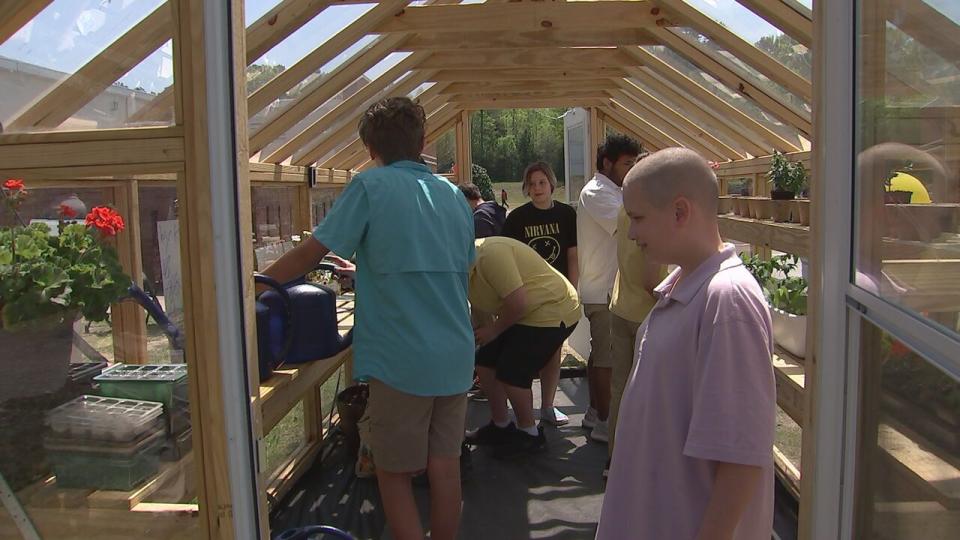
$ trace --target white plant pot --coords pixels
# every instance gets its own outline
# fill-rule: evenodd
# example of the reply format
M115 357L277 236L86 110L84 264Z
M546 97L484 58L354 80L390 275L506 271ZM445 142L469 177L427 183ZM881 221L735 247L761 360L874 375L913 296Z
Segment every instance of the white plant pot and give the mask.
M805 358L806 322L806 315L796 315L771 307L770 309L772 320L773 333L775 342L788 352L799 358Z

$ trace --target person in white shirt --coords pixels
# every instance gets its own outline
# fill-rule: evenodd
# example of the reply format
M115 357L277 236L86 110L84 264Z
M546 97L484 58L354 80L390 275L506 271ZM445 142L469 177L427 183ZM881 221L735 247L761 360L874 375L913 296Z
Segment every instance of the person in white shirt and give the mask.
M577 230L579 249L579 292L585 315L589 321L591 338L591 352L588 361L588 382L590 405L581 424L591 431L591 438L600 442L608 442L607 425L611 395L612 353L611 326L612 318L608 307L617 270L617 245L615 237L618 215L623 205L621 186L626 173L631 169L641 151L638 141L624 135L611 135L598 147L596 164L598 172L584 187L580 194L577 216Z

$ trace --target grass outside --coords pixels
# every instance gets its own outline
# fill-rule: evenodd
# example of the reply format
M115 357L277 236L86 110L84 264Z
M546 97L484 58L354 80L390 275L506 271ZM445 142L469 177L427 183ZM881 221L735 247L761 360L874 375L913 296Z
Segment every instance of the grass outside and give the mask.
M522 194L522 182L513 182L494 182L493 187L498 203L500 199L501 190L506 190L508 198L507 201L510 209L514 209L531 200ZM564 202L565 198L564 186L561 182L557 187L553 195L554 200Z

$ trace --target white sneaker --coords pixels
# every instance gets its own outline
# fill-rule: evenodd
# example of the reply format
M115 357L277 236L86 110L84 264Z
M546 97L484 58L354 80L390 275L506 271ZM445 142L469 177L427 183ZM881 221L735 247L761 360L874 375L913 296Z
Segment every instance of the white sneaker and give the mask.
M590 434L590 438L596 441L604 443L608 443L609 440L608 423L606 420L602 421L598 420L592 430Z
M599 420L597 410L589 407L583 418L581 424L583 428L589 429L593 429L596 424Z
M542 422L547 422L556 426L562 426L569 423L569 417L563 413L558 409L554 407L546 410L541 410L540 418Z

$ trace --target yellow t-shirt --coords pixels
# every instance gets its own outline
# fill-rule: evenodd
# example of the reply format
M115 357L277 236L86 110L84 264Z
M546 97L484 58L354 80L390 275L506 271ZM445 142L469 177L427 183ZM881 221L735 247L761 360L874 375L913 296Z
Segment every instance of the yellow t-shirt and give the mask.
M625 211L621 209L618 216L616 233L618 269L613 288L609 309L615 314L632 322L641 323L657 301L643 287L643 278L645 263L645 257L641 249L628 237L629 219ZM661 267L660 275L661 281L666 275L666 269Z
M476 259L469 276L469 301L474 308L487 313L499 313L504 298L521 287L526 287L527 310L517 324L538 327L554 327L563 322L567 327L575 324L580 319L580 304L576 290L562 274L551 266L532 248L514 239L505 237L488 237L476 240Z

